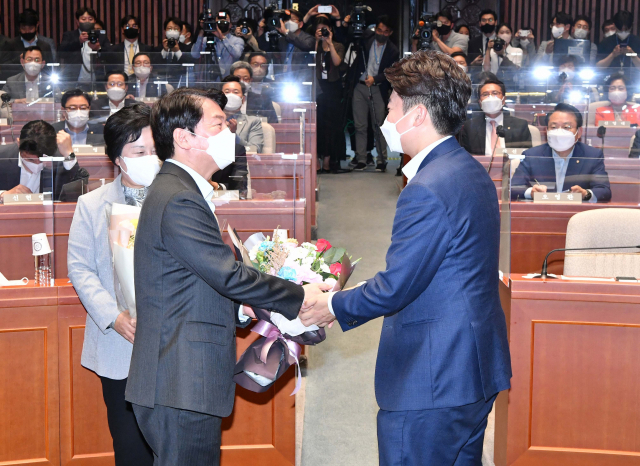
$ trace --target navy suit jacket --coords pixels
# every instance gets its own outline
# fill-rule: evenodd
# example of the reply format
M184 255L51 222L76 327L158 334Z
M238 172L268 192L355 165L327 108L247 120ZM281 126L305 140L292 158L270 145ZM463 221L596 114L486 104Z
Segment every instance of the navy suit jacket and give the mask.
M397 411L454 407L489 399L498 392L510 388L511 369L505 317L499 299L499 272L498 265L500 222L499 208L494 185L486 171L453 137L434 148L421 165L416 175L402 192L398 200L390 247L386 257L387 268L360 287L335 294L332 299L332 307L343 330L349 330L377 317L385 316L377 358L375 384L377 403L382 410Z
M576 185L591 190L599 202L606 202L611 200L611 192L608 175L605 169L603 151L587 145L579 141L575 146L567 169L563 187L560 191L565 191ZM536 184L536 180L542 184L549 183L556 183L555 165L553 159L551 148L548 143L529 149L524 152L525 157L518 166L511 181L511 200L524 199L525 190ZM554 190L549 188L549 192L557 192L557 185Z

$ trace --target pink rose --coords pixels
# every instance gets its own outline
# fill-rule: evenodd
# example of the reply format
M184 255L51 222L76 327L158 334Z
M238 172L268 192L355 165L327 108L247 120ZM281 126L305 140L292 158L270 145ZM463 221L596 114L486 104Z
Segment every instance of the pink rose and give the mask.
M329 250L332 246L327 240L323 239L319 239L316 244L316 251L319 252L323 252Z
M341 268L342 264L338 262L335 263L330 265L330 271L332 275L338 276L341 272Z

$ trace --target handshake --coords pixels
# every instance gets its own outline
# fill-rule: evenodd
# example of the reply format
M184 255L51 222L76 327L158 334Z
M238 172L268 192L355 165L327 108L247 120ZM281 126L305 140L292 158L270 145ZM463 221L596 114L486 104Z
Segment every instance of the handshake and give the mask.
M334 293L324 293L332 288L329 284L323 283L316 283L303 286L305 294L299 317L302 323L307 327L314 324L320 327L332 326L336 318L329 308L329 300Z

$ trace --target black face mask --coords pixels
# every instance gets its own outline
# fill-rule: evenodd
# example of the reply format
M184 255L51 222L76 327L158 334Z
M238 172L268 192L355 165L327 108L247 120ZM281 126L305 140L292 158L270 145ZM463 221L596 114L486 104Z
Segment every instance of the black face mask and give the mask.
M30 42L35 38L36 34L36 32L33 32L29 33L21 33L21 36L25 41Z
M230 24L228 21L224 20L218 20L217 23L218 28L219 28L221 33L226 34L230 29Z
M495 25L487 23L487 24L482 25L480 28L481 32L485 34L490 34L494 32L495 30Z
M94 29L94 24L96 23L88 22L79 22L79 30L82 32L88 32Z
M443 36L447 35L451 30L451 26L449 25L443 25L438 27L437 26L437 30L440 35Z
M136 28L125 28L124 31L124 36L128 39L133 39L137 38L139 34L139 30Z
M375 34L375 38L377 42L381 44L385 44L388 41L389 37L385 35L381 34Z

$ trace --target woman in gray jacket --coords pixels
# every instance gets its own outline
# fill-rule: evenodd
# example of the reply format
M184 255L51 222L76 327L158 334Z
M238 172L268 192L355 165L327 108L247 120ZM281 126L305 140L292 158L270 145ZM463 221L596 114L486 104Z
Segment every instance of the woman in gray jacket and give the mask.
M153 464L153 454L139 430L130 403L126 402L124 395L129 369L136 324L127 311L118 307L117 292L114 283L112 257L108 233L111 208L113 203L142 206L149 186L160 169L160 162L155 153L155 148L149 124L150 110L145 104L124 108L110 117L106 122L104 133L107 154L113 163L121 168L121 173L114 181L79 198L69 234L68 251L68 275L81 301L88 313L85 330L81 364L94 372L100 377L114 449L116 466L144 466Z

